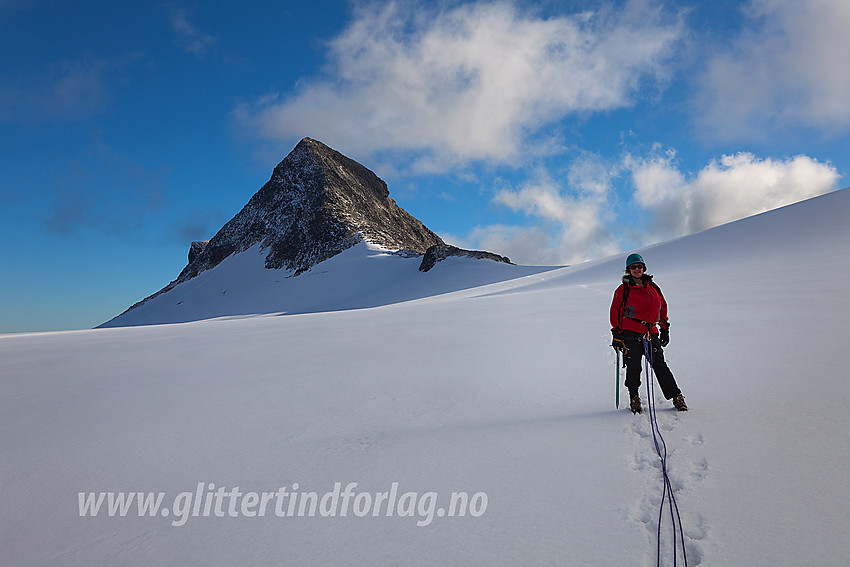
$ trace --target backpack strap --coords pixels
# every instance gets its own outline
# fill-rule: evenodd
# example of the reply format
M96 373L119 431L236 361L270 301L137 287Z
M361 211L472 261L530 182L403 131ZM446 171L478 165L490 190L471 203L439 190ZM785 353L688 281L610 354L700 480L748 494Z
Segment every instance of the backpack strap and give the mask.
M629 282L624 280L622 284L623 288L622 299L621 304L619 310L620 323L620 327L622 326L621 323L625 315L625 308L627 300L629 295L630 289Z

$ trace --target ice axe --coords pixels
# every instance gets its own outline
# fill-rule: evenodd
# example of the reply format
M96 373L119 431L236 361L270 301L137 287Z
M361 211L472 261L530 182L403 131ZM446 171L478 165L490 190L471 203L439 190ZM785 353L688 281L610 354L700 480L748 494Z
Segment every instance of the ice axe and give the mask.
M616 387L615 402L615 406L618 410L619 406L619 397L620 375L620 349L615 349L617 354L616 371Z

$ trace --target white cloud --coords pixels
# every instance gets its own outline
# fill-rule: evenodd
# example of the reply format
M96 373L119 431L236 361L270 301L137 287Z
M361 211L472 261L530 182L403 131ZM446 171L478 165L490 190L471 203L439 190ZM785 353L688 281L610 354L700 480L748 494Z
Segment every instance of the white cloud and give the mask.
M497 226L477 229L476 236L479 242L498 242L517 257L524 263L551 264L574 263L618 251L617 239L609 228L613 220L611 204L613 191L612 180L617 168L609 166L600 157L587 154L574 161L567 174L567 185L563 186L551 178L546 170L538 170L534 180L515 189L502 189L495 194L494 202L537 218L549 230L512 228ZM542 234L547 235L544 242Z
M832 165L803 155L777 160L770 158L760 159L750 153L743 152L733 155L724 155L718 160L713 160L689 180L677 168L673 151L665 155L639 159L627 156L623 164L631 171L635 192L634 197L637 204L652 215L653 221L649 230L656 238L685 235L780 207L835 190L840 176Z
M846 58L850 50L850 2L835 0L752 0L747 6L748 25L738 39L709 60L705 73L699 80L700 90L697 96L700 116L696 119L703 129L720 138L747 137L765 137L781 128L801 126L817 129L829 135L844 133L850 129L850 67Z
M496 192L494 202L525 214L535 223L529 227L497 225L478 227L467 235L462 245L482 248L506 255L523 264L570 264L615 253L621 250L696 232L807 199L836 189L840 176L832 165L803 155L783 159L763 158L744 152L714 159L694 175L685 174L678 168L676 151L659 152L656 147L656 154L644 157L626 155L616 164L606 162L602 157L587 154L574 161L563 185L555 181L543 170L535 171L535 179L516 188L502 189ZM623 172L630 174L633 206L629 208L629 219L617 219L620 204L615 184Z
M410 152L419 157L417 171L441 172L459 162L482 160L497 163L516 163L520 158L524 141L568 115L630 107L640 86L667 79L666 62L682 30L680 21L665 22L651 0L629 0L624 6L546 19L526 14L508 2L478 2L439 11L414 2L391 2L360 9L351 25L329 45L330 68L325 78L305 81L294 96L265 98L236 108L236 119L263 139L289 144L293 138L310 135L334 145L366 153L385 150Z
M109 96L108 77L117 65L101 60L94 61L67 63L55 74L28 77L17 84L8 84L0 87L0 120L25 123L31 122L70 121L86 119L97 113L107 104Z
M506 256L515 263L526 265L561 265L565 263L560 254L552 245L550 235L540 227L533 226L525 227L502 225L490 225L482 227L476 227L465 238L458 240L456 245L466 248L479 249L490 251Z
M199 58L203 57L217 40L215 36L201 32L198 28L189 22L185 10L174 10L171 15L171 25L175 35L176 43L183 49Z

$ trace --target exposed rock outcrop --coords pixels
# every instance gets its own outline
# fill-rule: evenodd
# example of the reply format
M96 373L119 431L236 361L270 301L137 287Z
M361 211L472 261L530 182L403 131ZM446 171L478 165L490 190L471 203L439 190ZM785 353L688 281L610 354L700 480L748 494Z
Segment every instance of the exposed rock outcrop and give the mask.
M451 256L472 258L477 259L486 259L511 264L509 258L485 251L474 251L461 249L451 245L443 244L437 244L429 248L424 255L419 268L420 271L426 272L433 268L437 263Z
M190 249L188 255L188 261L191 265L195 260L205 249L209 242L209 240L205 241L195 241L191 243Z

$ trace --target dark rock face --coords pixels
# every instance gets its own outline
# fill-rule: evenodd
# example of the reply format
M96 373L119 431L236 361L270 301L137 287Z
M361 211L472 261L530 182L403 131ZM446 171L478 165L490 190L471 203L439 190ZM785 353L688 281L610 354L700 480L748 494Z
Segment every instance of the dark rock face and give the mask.
M265 267L291 269L296 275L365 239L394 251L422 254L431 246L444 243L441 239L390 199L387 185L370 170L317 141L305 137L296 147L274 170L271 178L249 201L206 245L190 251L190 260L175 283L179 283L215 266L231 254L241 252L258 243L268 250Z
M207 245L208 245L209 241L195 241L191 244L188 256L189 265L203 252Z
M451 256L465 257L479 259L487 259L499 262L511 264L509 258L485 251L473 251L461 249L450 245L443 244L439 244L430 247L424 255L419 268L420 271L426 272L433 268L437 263Z

